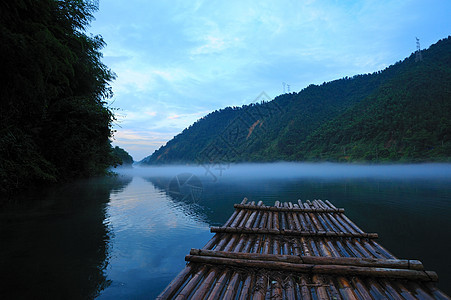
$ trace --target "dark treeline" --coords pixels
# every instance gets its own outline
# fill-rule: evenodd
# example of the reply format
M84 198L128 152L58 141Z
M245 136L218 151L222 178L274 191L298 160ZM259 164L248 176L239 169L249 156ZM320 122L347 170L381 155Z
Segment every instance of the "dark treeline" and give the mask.
M132 165L134 161L133 160L132 156L125 150L117 146L116 146L111 150L113 151L113 155L116 156L120 163L121 164L125 166L130 165Z
M120 163L117 156L113 155L110 139L112 135L113 110L105 102L113 95L109 83L115 76L110 69L101 62L102 55L100 51L105 44L101 36L87 35L86 29L93 17L93 13L97 8L90 1L74 0L16 0L0 2L0 59L1 63L0 76L0 168L1 192L43 183L55 182L105 173L108 166Z
M384 162L449 161L451 157L451 119L449 113L451 109L451 38L447 37L422 52L423 61L415 62L415 54L381 71L348 77L318 85L310 85L298 93L282 94L272 101L219 110L211 113L199 120L141 162L145 164L263 161L287 160L292 161L357 161Z

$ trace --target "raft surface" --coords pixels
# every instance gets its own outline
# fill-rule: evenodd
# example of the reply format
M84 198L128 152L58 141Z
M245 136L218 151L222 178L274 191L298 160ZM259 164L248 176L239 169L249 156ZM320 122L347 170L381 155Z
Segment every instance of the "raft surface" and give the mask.
M201 249L192 249L185 259L189 263L156 299L451 299L436 287L437 273L430 271L425 271L421 261L409 259L399 259L375 241L379 236L375 233L366 233L344 215L344 209L336 207L328 201L317 200L294 203L276 201L275 206L265 206L261 201L248 203L246 198L239 204L235 204L235 211L226 223L221 227L211 227L214 237Z

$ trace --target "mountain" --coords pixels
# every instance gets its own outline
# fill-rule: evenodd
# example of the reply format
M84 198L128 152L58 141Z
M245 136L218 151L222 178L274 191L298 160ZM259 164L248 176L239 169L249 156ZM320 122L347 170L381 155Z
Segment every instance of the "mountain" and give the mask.
M117 146L113 147L115 148L112 148L113 155L116 159L119 165L127 166L131 166L132 165L134 161L132 156L125 150Z
M282 94L271 101L237 107L229 107L211 113L197 121L151 155L142 160L141 164L204 163L287 160L292 161L449 161L451 156L451 36L439 41L428 49L422 51L422 60L416 61L416 53L382 71L340 79L318 85L311 85L297 93Z

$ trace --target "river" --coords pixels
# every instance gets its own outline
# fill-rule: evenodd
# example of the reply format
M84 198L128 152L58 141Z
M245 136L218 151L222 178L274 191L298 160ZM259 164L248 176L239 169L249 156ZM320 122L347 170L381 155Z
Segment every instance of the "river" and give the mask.
M378 233L380 243L398 257L422 260L427 270L437 271L440 280L439 287L451 294L451 241L451 164L388 165L299 164L274 163L266 164L136 168L117 170L118 176L84 180L22 195L2 205L0 216L0 257L1 279L0 298L47 298L147 299L156 297L185 265L184 258L191 248L201 248L212 236L208 227L222 225L233 212L233 205L246 197L251 201L262 201L267 205L273 205L276 200L287 201L322 199L331 201L335 206L345 208L347 216L365 231Z

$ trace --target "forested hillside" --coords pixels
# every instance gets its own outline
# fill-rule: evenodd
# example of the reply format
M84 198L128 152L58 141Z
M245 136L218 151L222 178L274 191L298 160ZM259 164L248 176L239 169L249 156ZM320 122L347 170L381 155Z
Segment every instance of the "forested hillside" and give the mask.
M50 0L17 0L0 2L0 100L0 193L23 187L104 173L107 167L117 162L110 144L114 114L105 101L113 94L108 83L114 79L114 75L101 61L102 55L100 51L105 44L101 37L89 35L85 31L93 17L92 13L96 10L91 1L66 0L62 1Z
M292 160L299 161L438 161L449 160L451 156L450 132L451 78L451 42L449 37L422 51L423 60L415 62L415 54L383 70L370 74L348 77L319 85L310 85L298 93L284 94L277 97L272 101L216 111L199 120L141 162L146 164L223 162Z

